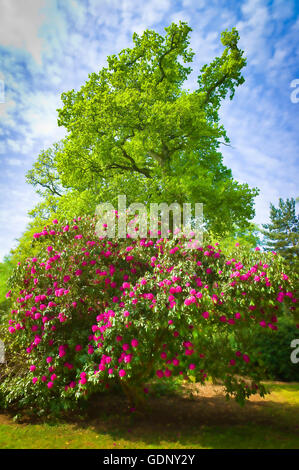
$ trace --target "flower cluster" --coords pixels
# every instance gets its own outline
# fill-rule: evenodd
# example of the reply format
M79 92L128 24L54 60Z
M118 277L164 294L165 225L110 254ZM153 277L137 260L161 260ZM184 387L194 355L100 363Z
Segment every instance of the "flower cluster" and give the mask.
M41 232L34 235L35 243L40 244L40 254L19 265L15 277L15 283L8 295L13 298L13 308L7 330L26 351L28 373L23 377L29 384L24 393L35 395L52 396L61 401L80 397L107 388L113 383L121 383L126 391L138 388L147 393L146 383L154 377L160 380L175 376L202 382L211 376L222 380L228 393L241 400L258 391L263 395L261 358L258 351L250 349L250 337L255 328L267 328L275 331L279 326L279 319L286 307L291 314L295 311L296 301L290 278L282 269L280 259L274 253L266 254L258 249L250 253L237 244L234 257L226 259L218 244L207 245L188 251L183 239L131 238L110 240L95 235L95 220L86 218L79 218L68 224L60 224L55 220Z

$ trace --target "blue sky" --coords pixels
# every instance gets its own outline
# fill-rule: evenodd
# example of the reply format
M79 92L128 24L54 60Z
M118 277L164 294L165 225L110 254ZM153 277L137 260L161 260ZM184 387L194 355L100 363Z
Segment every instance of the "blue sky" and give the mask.
M193 71L185 87L191 89L196 86L196 78L202 65L221 53L220 34L224 29L236 26L241 36L240 44L248 60L244 74L246 81L237 91L233 100L224 103L221 112L222 122L231 140L231 147L223 147L224 163L232 169L235 179L260 189L260 194L256 199L256 222L260 224L268 219L270 201L277 204L278 198L297 197L298 165L297 153L299 136L298 127L299 97L299 2L295 0L245 0L239 1L217 0L27 0L0 0L0 79L4 85L5 96L0 101L0 258L7 254L25 228L28 221L27 213L38 201L38 197L30 186L25 183L25 175L41 150L47 148L65 134L57 125L57 109L60 105L61 92L79 88L88 79L88 75L106 65L106 57L132 45L132 32L140 34L148 28L164 34L164 28L172 22L187 21L192 28L191 46L196 54L192 65Z

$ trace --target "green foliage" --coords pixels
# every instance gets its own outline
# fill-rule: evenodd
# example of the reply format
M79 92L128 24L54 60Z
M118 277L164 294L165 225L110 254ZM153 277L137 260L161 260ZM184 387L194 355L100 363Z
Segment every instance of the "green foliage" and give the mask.
M5 256L3 261L0 265L0 302L3 302L5 298L5 295L8 289L7 284L7 282L10 276L14 266L11 255L7 255L9 256Z
M40 190L46 200L40 209L40 213L52 205L54 195L57 215L66 214L71 217L94 213L97 203L108 201L115 204L118 194L127 195L128 204L135 202L164 202L169 203L200 202L204 204L204 215L207 227L217 234L231 231L233 224L242 229L247 226L247 221L254 216L253 199L258 191L235 181L230 170L223 165L220 147L222 140L229 141L218 115L221 102L228 94L232 99L236 87L244 82L241 72L246 63L243 53L238 47L239 34L235 29L223 32L221 38L224 49L222 55L203 67L198 78L198 87L192 93L182 88L192 69L186 65L192 62L194 54L188 47L191 28L183 22L165 27L166 35L162 36L151 30L147 30L140 36L133 34L134 47L125 49L117 55L107 56L108 66L95 73L89 74L89 79L78 91L72 90L62 94L63 107L58 110L58 123L68 131L65 139L46 152L42 152L28 176L28 181Z
M291 362L290 355L293 350L290 345L293 340L297 338L299 339L299 329L295 327L294 322L287 316L280 320L279 330L275 334L267 329L258 331L254 338L254 343L256 348L260 353L260 361L263 365L265 369L265 377L272 380L293 381L299 382L299 364L295 364Z
M277 208L272 204L270 204L270 218L271 222L267 224L263 224L264 230L261 232L264 234L265 238L264 244L267 250L277 252L289 263L298 269L299 239L299 215L296 215L296 203L294 198L284 200L280 198L278 208Z
M196 250L186 250L186 239L107 239L96 236L94 219L83 218L66 224L58 224L56 220L42 232L34 234L35 257L24 260L18 265L10 279L12 304L12 313L6 321L8 329L5 340L9 353L10 366L3 371L0 392L3 405L31 406L56 412L73 406L97 391L104 391L112 384L120 385L133 403L142 401L144 384L156 375L161 379L171 377L185 377L203 383L208 376L223 381L228 396L233 396L241 403L254 393L264 396L263 369L254 342L254 333L264 326L276 330L281 317L288 310L294 318L296 300L294 296L295 284L290 272L284 268L281 256L249 250L245 247L236 247L232 258L224 255L218 247L207 244Z
M33 165L32 169L27 173L26 178L27 183L31 184L32 186L36 188L37 193L41 196L49 196L47 195L56 196L61 196L63 192L63 189L60 182L59 175L55 166L55 158L56 154L61 148L61 143L55 143L52 147L45 151L41 152L37 161Z
M247 228L241 229L235 226L227 235L220 238L210 234L212 242L215 243L217 242L221 244L222 249L224 253L228 255L235 251L236 248L239 244L243 248L250 250L252 250L256 247L262 244L260 237L260 230L257 225L249 222Z

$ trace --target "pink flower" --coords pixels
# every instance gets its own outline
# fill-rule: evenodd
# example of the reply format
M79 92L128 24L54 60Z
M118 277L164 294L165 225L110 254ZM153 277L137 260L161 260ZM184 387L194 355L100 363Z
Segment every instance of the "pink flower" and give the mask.
M32 380L33 384L35 384L38 380L38 378L37 377L33 377Z
M196 365L192 363L190 365L189 363L189 368L190 370L194 370L196 367Z
M131 344L133 348L134 346L134 348L138 346L138 340L136 339L132 339Z
M49 381L47 385L47 386L50 390L54 385L54 382L50 381Z
M124 377L126 375L126 371L124 369L120 369L119 371L119 375L120 377Z
M244 354L243 356L243 360L247 363L251 362L250 361L250 359L248 355Z
M158 378L162 378L164 376L164 372L162 370L158 370L157 369L156 374L158 377Z
M53 362L52 361L52 357L50 356L46 358L46 362L49 363Z
M203 318L208 319L209 317L209 313L207 312L203 312L202 314Z
M124 357L124 362L126 363L130 363L132 359L133 355L131 354L129 354Z
M36 370L36 366L35 365L31 365L29 369L30 369L31 373L32 372Z

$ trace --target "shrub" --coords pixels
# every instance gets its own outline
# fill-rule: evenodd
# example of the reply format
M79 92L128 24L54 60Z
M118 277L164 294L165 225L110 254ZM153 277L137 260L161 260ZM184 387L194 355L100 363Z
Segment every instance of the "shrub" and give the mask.
M299 381L299 363L295 364L291 362L290 355L293 350L290 345L293 340L299 337L299 331L289 317L283 317L280 321L280 325L278 331L272 334L272 331L261 331L257 332L254 342L255 346L261 353L262 358L261 359L265 368L265 377L272 380L291 381Z
M66 409L95 392L105 390L114 384L119 384L134 404L144 399L144 385L154 376L160 380L170 377L190 378L202 383L209 377L223 381L228 396L233 396L241 403L254 392L264 395L265 390L261 382L263 370L251 333L262 328L271 329L276 335L280 319L286 308L293 315L296 301L293 292L293 282L282 269L281 259L275 255L236 247L235 257L228 259L222 254L218 244L214 246L208 244L195 250L188 250L183 239L107 239L96 236L94 219L79 218L68 224L58 224L56 220L41 232L34 235L34 243L39 245L39 254L19 264L11 279L11 291L6 295L12 299L12 310L7 326L13 342L15 354L26 354L21 370L6 377L0 387L3 405L33 406L39 409Z

